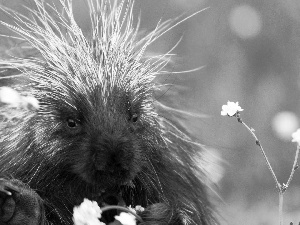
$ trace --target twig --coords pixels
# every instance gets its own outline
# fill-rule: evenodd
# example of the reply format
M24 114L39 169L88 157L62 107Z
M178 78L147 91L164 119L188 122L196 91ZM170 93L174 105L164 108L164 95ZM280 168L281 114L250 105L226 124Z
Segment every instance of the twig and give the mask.
M284 193L289 186L291 181L292 181L292 180L295 170L297 170L299 166L298 165L298 160L300 148L300 146L298 143L296 153L292 169L291 173L288 180L286 184L282 186L284 187L282 189L283 193Z
M276 186L279 192L281 192L282 191L281 184L279 183L275 173L267 157L263 148L254 132L254 129L249 127L248 125L243 122L241 118L239 113L236 113L236 115L238 122L242 123L248 130L251 133L254 138L256 142L256 144L260 149L263 155L267 165L271 173L276 184Z
M240 123L244 125L254 138L257 146L259 147L262 153L268 167L272 175L279 193L279 219L280 225L283 225L283 196L285 192L290 184L293 178L295 170L298 169L298 160L300 148L299 136L297 135L300 135L300 129L299 129L294 133L292 135L293 139L292 142L298 142L296 153L291 173L288 180L286 184L283 183L282 185L279 183L275 173L270 163L260 142L255 134L255 130L254 129L249 127L246 123L243 122L240 116L240 112L244 110L239 106L237 101L236 103L228 101L227 105L223 105L222 108L221 114L222 116L226 116L226 115L230 117L235 116Z
M283 201L284 187L286 190L286 185L282 185L279 183L275 173L272 167L260 142L254 132L255 131L254 129L249 127L246 123L244 123L240 117L240 115L237 111L236 115L238 122L242 123L252 135L254 138L256 142L256 144L260 149L263 155L267 165L272 175L279 193L279 224L282 225L283 225ZM292 170L292 173L294 173L294 170ZM298 159L298 156L297 157Z
M263 155L267 165L271 173L276 184L277 188L279 192L279 213L280 225L284 224L283 223L283 195L289 186L293 178L294 173L297 168L298 170L298 160L300 148L300 146L298 143L294 161L291 173L287 182L288 183L282 185L279 183L275 173L273 170L271 165L267 157L263 148L254 132L254 129L249 127L246 123L243 122L240 116L239 112L237 112L236 115L238 122L242 123L252 135L254 138L256 142L256 144L260 149Z
M280 225L283 225L283 194L284 194L282 190L280 190L279 193L279 221Z

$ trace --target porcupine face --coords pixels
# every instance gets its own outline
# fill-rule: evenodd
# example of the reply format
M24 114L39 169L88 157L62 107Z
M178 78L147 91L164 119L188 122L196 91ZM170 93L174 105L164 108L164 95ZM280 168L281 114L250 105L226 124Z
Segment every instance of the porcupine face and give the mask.
M142 136L145 130L144 126L150 126L145 119L143 113L142 102L133 102L130 93L119 87L114 87L109 95L103 96L103 87L99 86L90 89L83 83L78 88L74 82L71 89L65 88L67 93L65 98L50 98L45 101L48 105L43 109L47 112L51 112L53 118L49 126L49 121L44 121L46 127L52 126L55 129L45 130L48 134L42 136L50 138L49 142L59 143L55 154L63 159L58 159L69 171L76 174L85 181L103 188L112 186L125 184L134 178L141 168L145 159L143 155L148 153L145 149ZM85 92L80 94L79 89L86 88ZM53 93L53 90L47 90L46 94L48 91Z
M81 176L86 182L98 183L102 186L119 185L129 181L133 178L140 169L142 157L142 152L139 134L143 129L139 123L139 112L134 110L126 93L122 93L122 90L116 90L104 105L101 97L101 91L97 89L93 91L91 98L95 98L92 103L94 105L89 109L79 103L79 117L75 118L66 118L66 125L68 130L81 130L80 134L81 142L76 150L77 155L72 166L73 171ZM86 155L81 153L86 151Z

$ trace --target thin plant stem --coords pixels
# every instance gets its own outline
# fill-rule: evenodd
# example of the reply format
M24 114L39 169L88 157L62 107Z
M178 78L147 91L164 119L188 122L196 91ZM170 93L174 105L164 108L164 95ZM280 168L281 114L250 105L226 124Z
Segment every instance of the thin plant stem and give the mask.
M238 120L238 122L242 123L251 134L254 138L256 142L256 144L260 149L262 153L268 167L272 175L279 193L279 224L282 225L283 225L283 189L277 178L275 173L272 167L260 142L254 132L254 129L249 127L246 123L244 123L240 117L240 113L236 113L236 116ZM285 186L284 184L283 186Z
M142 218L135 213L129 209L125 207L121 206L113 205L108 205L110 206L105 206L101 208L100 208L102 212L110 210L115 209L127 212L128 213L130 213L136 217L136 219L140 221L141 222L143 222Z
M300 146L298 143L296 153L292 169L291 173L288 180L286 184L283 184L283 185L279 193L279 209L280 225L283 225L283 195L289 186L292 180L295 170L298 169L298 161Z
M290 183L292 180L295 170L298 169L298 160L300 148L300 146L298 143L296 153L292 169L291 173L287 182L284 186L283 188L283 192L285 192L288 187L290 184Z
M283 194L285 194L281 191L279 191L279 224L282 225L283 225Z
M298 143L294 161L291 173L287 182L287 183L282 185L279 183L275 173L270 163L260 142L254 132L254 129L249 127L246 123L243 122L241 118L239 113L237 111L236 115L238 122L242 123L251 134L254 138L256 142L256 145L259 146L260 149L263 155L267 165L271 173L276 184L277 188L279 192L279 219L280 225L283 225L283 196L285 192L289 186L293 178L295 170L298 169L298 162L300 147L300 146Z
M281 192L281 187L280 183L279 183L275 173L269 161L263 148L254 132L254 129L249 127L246 123L244 123L240 117L239 113L236 113L236 116L238 120L238 122L242 123L252 135L254 138L256 142L256 144L260 149L263 155L267 165L271 173L276 184L276 186L279 192Z

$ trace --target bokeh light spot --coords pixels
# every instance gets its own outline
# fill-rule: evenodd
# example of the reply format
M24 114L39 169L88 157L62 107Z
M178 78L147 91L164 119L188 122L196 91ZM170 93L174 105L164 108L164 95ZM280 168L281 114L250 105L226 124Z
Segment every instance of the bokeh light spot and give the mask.
M299 127L299 120L295 113L287 111L283 111L275 115L272 121L272 127L274 132L279 139L286 141L291 141L292 139L292 133L296 131Z
M262 25L262 21L260 16L256 9L248 5L241 5L233 8L229 16L229 24L231 29L234 33L240 37L245 39L254 37L260 33Z

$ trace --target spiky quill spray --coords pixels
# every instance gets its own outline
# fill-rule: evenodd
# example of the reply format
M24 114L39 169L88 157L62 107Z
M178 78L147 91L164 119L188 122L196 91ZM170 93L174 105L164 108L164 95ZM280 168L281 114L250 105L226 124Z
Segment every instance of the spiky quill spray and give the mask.
M159 109L155 107L153 93L157 87L154 80L168 62L170 53L148 57L145 53L147 47L179 22L171 20L158 24L152 32L141 37L138 31L138 26L133 26L133 0L125 0L118 2L86 0L89 6L91 23L91 33L85 36L74 19L72 8L72 0L59 0L63 10L63 14L52 4L47 4L43 1L34 0L37 9L28 9L32 15L30 18L9 9L2 7L3 11L14 19L14 25L1 22L37 51L37 56L28 58L5 60L0 61L2 68L17 68L29 81L25 91L39 99L39 110L22 112L21 120L1 131L0 170L0 197L3 210L0 217L5 224L72 224L72 208L86 198L97 200L101 205L111 201L125 201L126 205L140 205L146 208L141 215L144 224L197 224L216 224L207 196L204 180L204 172L200 170L194 159L201 150L201 146L194 142L173 123L159 116ZM14 202L17 206L13 215L5 215L9 202ZM12 192L12 197L7 196L8 192Z

